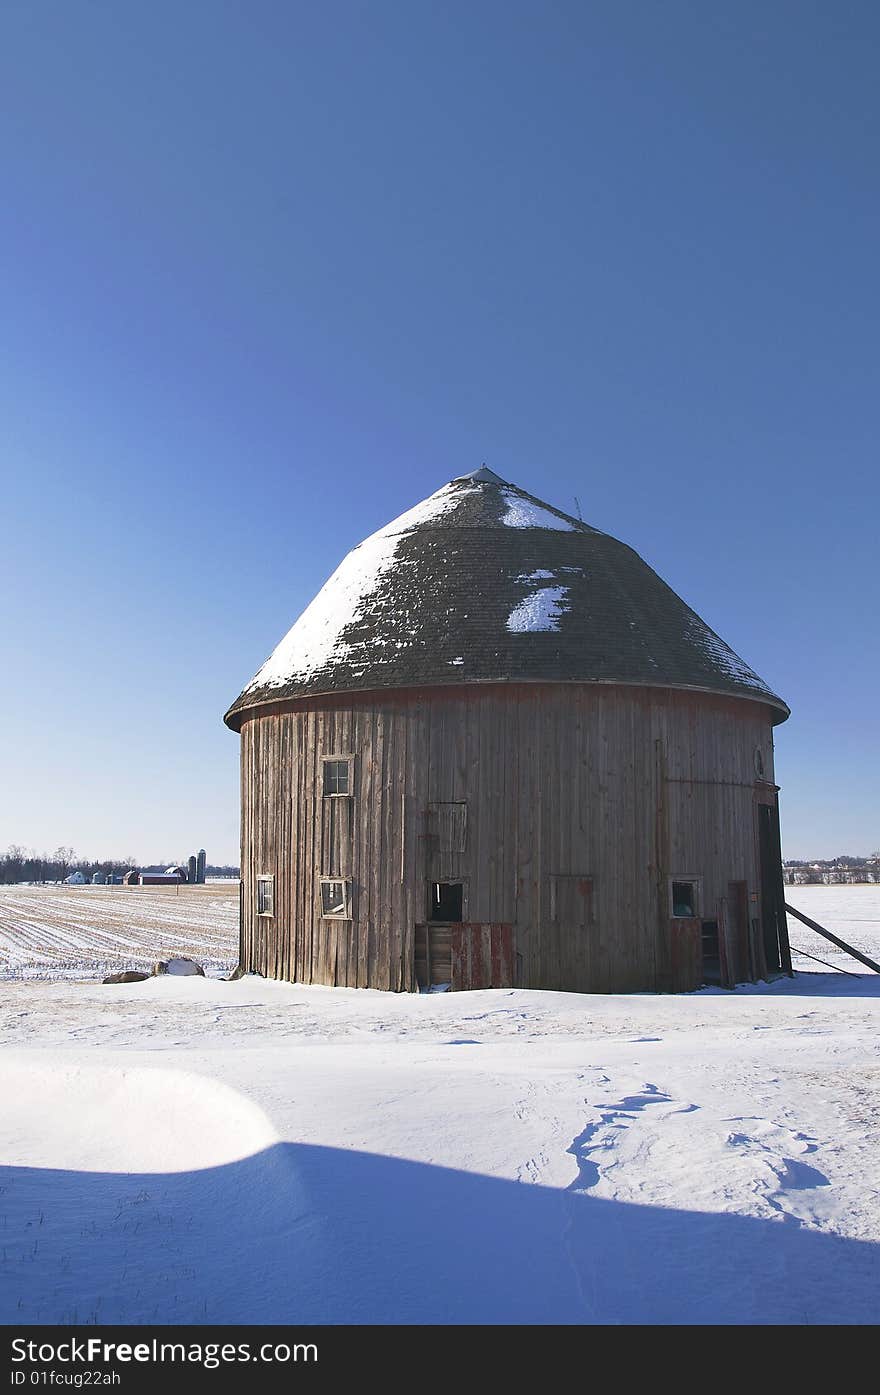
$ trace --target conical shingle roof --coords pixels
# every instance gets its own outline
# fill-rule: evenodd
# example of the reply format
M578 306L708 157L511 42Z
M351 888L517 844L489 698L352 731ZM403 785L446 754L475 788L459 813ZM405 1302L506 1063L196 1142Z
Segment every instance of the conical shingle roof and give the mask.
M702 690L760 700L775 708L777 722L790 715L787 706L628 546L524 492L484 467L448 484L353 548L226 714L226 722L236 730L246 709L280 700L351 691L479 682L580 682L619 683Z

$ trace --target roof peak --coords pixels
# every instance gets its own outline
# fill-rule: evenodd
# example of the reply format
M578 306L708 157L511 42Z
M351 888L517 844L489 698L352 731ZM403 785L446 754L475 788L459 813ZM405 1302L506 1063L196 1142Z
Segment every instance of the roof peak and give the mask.
M505 485L510 483L503 479L490 469L483 463L480 468L471 472L455 477L450 483L470 482Z

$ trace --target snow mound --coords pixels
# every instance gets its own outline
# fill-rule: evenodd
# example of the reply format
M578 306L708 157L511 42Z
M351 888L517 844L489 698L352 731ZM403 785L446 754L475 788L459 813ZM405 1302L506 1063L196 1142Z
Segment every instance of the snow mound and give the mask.
M240 1160L274 1144L277 1136L262 1109L220 1081L184 1070L163 1067L68 1065L55 1053L20 1053L7 1053L0 1068L0 1088L4 1102L0 1133L4 1164L34 1168L56 1168L72 1172L171 1173L209 1168Z

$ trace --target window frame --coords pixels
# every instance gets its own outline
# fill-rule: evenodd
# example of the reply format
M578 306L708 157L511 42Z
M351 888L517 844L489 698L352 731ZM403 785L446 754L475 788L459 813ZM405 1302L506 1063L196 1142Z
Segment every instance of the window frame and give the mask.
M592 874L580 874L550 873L549 877L548 894L548 917L551 924L558 925L563 924L559 916L558 895L560 882L573 883L587 883L589 890L584 896L586 904L586 912L584 916L584 929L595 923L595 894L596 880Z
M352 879L338 876L320 876L319 881L319 915L320 919L339 921L349 921L353 919L352 910ZM324 887L330 885L340 885L343 889L344 912L329 912L324 910Z
M670 919L700 919L702 915L702 877L692 874L677 874L668 878L668 913ZM674 908L673 888L675 884L684 884L691 885L693 889L693 907L691 916L676 915Z
M275 878L274 874L264 874L257 875L256 882L256 913L258 917L274 918L274 886ZM269 888L269 899L271 910L261 909L261 891L266 883Z
M322 767L321 783L322 789L322 797L326 799L340 799L353 798L354 792L354 755L349 753L327 754L321 757ZM327 768L330 763L340 764L345 763L347 767L347 783L348 787L345 792L327 790L327 781L328 777Z

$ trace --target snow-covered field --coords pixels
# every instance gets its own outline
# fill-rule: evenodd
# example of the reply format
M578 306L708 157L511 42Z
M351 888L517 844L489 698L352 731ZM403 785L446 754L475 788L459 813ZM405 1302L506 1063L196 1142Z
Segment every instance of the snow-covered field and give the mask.
M880 885L817 886L786 886L785 891L786 902L874 960L880 963ZM787 917L794 969L816 968L798 949L826 960L837 968L851 972L863 972L863 966L790 915Z
M99 978L121 969L149 970L157 959L178 955L196 958L210 974L228 973L238 962L238 881L179 887L41 886L0 886L0 978Z
M755 988L681 995L582 996L517 990L416 996L241 981L165 977L129 986L17 980L0 984L0 1151L0 1322L177 1322L872 1323L880 1320L880 1198L876 1183L880 1117L880 976L817 971ZM807 913L852 937L877 952L880 888L798 888L793 895ZM819 954L823 943L804 928L802 943Z

